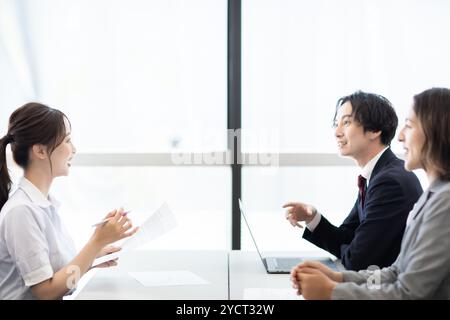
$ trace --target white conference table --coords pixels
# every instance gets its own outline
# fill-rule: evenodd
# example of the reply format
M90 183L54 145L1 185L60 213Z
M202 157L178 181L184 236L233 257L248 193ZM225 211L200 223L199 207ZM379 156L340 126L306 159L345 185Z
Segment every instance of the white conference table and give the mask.
M230 300L256 299L254 293L260 291L260 299L298 299L292 286L289 274L271 274L267 273L262 261L257 252L251 251L231 251L229 255L230 291ZM323 254L315 252L267 252L263 253L264 256L289 257L314 257L323 256ZM340 262L336 259L335 264L339 270L344 268ZM254 292L245 298L244 294L246 289Z
M228 253L224 251L150 251L138 250L123 254L119 259L119 265L115 267L97 270L95 274L74 298L87 300L98 299L113 300L117 299L124 300L130 299L161 300L228 300ZM190 271L210 283L204 284L171 286L145 287L127 272L141 272L143 271Z
M268 274L257 252L249 251L231 251L229 255L230 287L230 300L240 300L244 299L244 290L248 288L259 288L282 289L291 289L290 274Z
M74 299L83 299L88 300L95 299L116 300L136 299L157 300L240 300L248 297L244 297L245 290L250 288L250 290L261 289L287 291L292 288L289 274L268 274L265 269L257 253L252 251L150 251L138 250L127 253L120 257L118 266L104 269L98 269L91 279L74 295ZM207 284L149 287L143 285L131 276L128 272L153 271L184 271L184 270L192 272L208 282ZM317 256L317 255L299 252L267 252L273 256ZM338 268L343 267L337 262ZM278 299L272 295L271 299Z

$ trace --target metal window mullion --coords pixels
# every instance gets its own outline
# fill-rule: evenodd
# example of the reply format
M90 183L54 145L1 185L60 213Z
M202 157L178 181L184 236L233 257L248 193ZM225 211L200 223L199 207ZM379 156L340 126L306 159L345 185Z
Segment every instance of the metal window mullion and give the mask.
M228 52L227 92L228 112L228 120L227 128L234 130L241 130L241 0L228 0L228 44L227 48ZM242 166L237 161L240 157L241 150L240 141L238 137L228 134L228 148L233 151L234 159L231 165L232 175L232 206L231 229L232 234L231 241L231 246L232 250L240 250L241 246L241 222L238 199L241 197L241 172Z

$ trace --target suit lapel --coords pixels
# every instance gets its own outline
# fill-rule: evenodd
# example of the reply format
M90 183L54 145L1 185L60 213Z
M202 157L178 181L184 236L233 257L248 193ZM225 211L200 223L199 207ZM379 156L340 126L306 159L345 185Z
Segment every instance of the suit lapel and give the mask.
M377 174L382 170L382 168L394 158L396 158L395 154L392 152L390 148L388 148L381 156L377 162L373 170L371 175L370 180L374 179ZM360 198L358 193L358 213L360 221L363 221L365 218L365 214L363 206L361 204ZM366 196L365 203L367 203L367 198L370 181L366 187Z
M412 241L416 234L417 223L421 224L419 223L421 222L417 222L419 214L421 213L428 200L431 195L430 191L428 189L419 199L415 206L414 207L412 212L411 213L412 217L404 232L404 238L402 242L402 248L405 246L409 246L411 241Z
M388 148L381 156L377 162L372 172L370 179L371 180L381 171L383 167L393 159L396 158L395 154L392 152L390 148Z
M424 199L423 203L419 206L418 207L417 211L414 214L412 220L415 220L419 214L422 210L425 205L433 194L434 193L428 190Z

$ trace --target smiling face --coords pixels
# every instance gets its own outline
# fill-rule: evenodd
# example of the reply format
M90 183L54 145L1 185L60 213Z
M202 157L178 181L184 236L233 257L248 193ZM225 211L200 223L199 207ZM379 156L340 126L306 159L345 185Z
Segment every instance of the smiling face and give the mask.
M71 161L73 157L76 152L76 149L72 143L71 138L70 126L68 121L64 118L64 122L66 130L66 135L61 143L55 148L50 157L51 162L52 166L52 177L63 176L67 176L69 172L69 169L71 165Z
M403 147L405 151L405 169L411 171L417 169L423 168L423 159L422 152L425 142L425 135L423 131L417 116L411 107L409 113L405 121L405 125L399 134L399 141L403 143Z
M339 108L336 118L335 138L337 142L339 151L342 156L349 156L358 161L366 157L371 140L370 135L364 132L364 127L355 120L352 114L352 106L349 100Z

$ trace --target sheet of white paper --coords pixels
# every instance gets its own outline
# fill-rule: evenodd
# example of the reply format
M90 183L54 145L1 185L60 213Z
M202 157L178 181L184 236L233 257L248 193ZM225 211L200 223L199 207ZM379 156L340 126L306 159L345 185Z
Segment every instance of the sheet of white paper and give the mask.
M95 259L92 265L94 267L98 265L107 261L113 260L120 257L119 256L124 252L122 252L123 250L117 252L115 252L111 254L106 255L99 258Z
M202 285L210 283L197 275L189 271L149 271L147 272L129 272L129 274L144 286L152 287L157 286L169 286L192 285Z
M304 300L303 296L298 296L295 289L286 289L264 288L245 288L244 291L244 295L243 299L246 300Z
M146 220L142 224L139 228L139 231L132 237L126 241L121 246L123 250L132 249L136 248L144 244L161 236L176 227L177 223L174 215L166 203L165 203L157 210Z
M163 235L177 226L176 218L166 203L165 203L142 223L135 235L123 242L121 246L122 250L96 259L93 263L93 267L104 262L118 258L123 253L136 248L149 242Z

